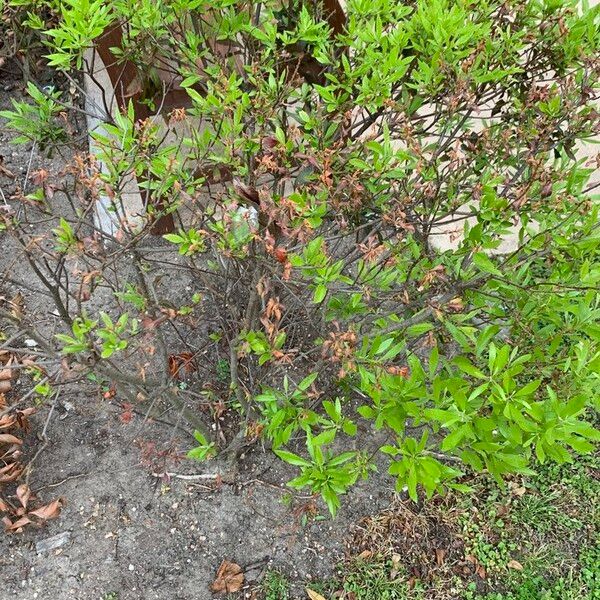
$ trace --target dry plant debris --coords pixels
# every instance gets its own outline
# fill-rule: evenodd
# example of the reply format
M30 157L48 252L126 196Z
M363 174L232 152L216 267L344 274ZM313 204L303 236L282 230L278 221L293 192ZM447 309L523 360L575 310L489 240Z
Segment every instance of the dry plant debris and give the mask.
M216 577L211 587L214 592L221 593L234 593L240 590L244 582L244 575L241 568L238 564L225 560L223 560L217 572Z
M48 520L58 517L63 505L63 499L56 499L45 505L37 506L33 504L35 497L27 483L19 483L11 496L9 486L14 486L19 478L25 473L27 465L22 461L24 434L29 428L28 418L36 411L33 407L21 409L9 405L5 394L12 390L12 381L16 370L9 367L15 362L15 358L5 352L0 354L0 362L4 366L0 370L0 436L0 517L7 533L21 533L26 525L41 525Z

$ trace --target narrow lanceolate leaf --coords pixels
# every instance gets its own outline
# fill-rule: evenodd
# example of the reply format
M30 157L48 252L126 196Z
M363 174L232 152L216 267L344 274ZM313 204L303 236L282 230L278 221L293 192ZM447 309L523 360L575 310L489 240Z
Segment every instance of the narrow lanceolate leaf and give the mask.
M467 374L480 379L485 379L486 377L484 373L479 369L472 364L470 360L463 356L459 356L454 359L453 362L457 367Z
M483 272L499 276L503 275L502 273L496 266L488 256L482 252L478 252L473 255L473 263Z
M276 454L283 460L288 463L297 466L310 466L310 463L306 460L302 458L297 455L287 451L279 450L275 450Z

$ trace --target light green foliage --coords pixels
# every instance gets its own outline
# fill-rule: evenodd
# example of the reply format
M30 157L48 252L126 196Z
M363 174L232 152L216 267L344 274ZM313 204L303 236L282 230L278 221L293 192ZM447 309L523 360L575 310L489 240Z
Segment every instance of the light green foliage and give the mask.
M360 473L355 462L356 452L345 452L337 455L324 447L335 439L335 430L325 430L325 431L313 438L311 434L307 432L306 443L309 459L305 459L291 452L282 450L275 450L276 454L284 461L300 468L301 474L289 482L289 486L300 489L309 485L313 492L321 494L331 513L334 517L340 505L339 496L345 493L351 485L355 483Z
M162 236L168 241L178 246L179 253L185 256L188 256L204 250L204 245L202 232L199 232L192 228L186 231L182 231L177 234L167 234Z
M272 442L275 448L287 443L293 434L302 429L310 430L310 426L318 423L319 417L314 411L306 410L307 391L316 379L318 373L311 373L295 386L290 387L289 379L284 378L282 389L267 389L260 395L256 399L266 420L265 434Z
M276 571L268 571L265 575L264 579L261 584L264 600L289 600L289 588L287 580L283 575Z
M195 460L202 461L206 460L214 456L216 452L216 448L214 442L209 442L203 434L197 430L194 432L194 436L199 445L188 451L187 456Z
M59 3L61 19L60 27L43 31L45 36L49 36L52 40L50 44L54 51L47 55L50 65L63 69L69 69L74 58L77 67L81 68L83 59L83 51L92 45L95 38L101 35L111 22L110 7L102 0L63 0Z
M138 333L138 323L136 319L130 319L128 313L123 313L115 323L108 314L101 312L99 313L103 326L99 326L98 321L92 321L85 317L77 317L72 324L73 337L65 334L56 334L56 338L62 343L62 352L66 354L75 354L83 352L97 350L100 358L105 359L110 357L115 353L126 349L129 343L129 337L134 336Z
M59 226L53 230L56 240L56 250L61 253L66 254L75 251L77 248L77 244L78 240L72 227L64 218L61 218Z
M260 331L250 331L241 334L240 338L243 343L247 344L249 351L257 356L259 365L262 365L274 358L274 353L282 348L285 343L286 335L284 331L279 332L276 337L272 341L268 339L267 335ZM242 353L246 349L242 347Z
M30 81L27 85L27 91L34 103L12 100L13 110L0 111L0 117L7 119L8 126L17 131L20 135L14 139L14 143L38 142L43 150L48 145L56 144L66 139L66 133L64 127L57 123L57 117L64 108L58 101L61 96L61 92L52 90L45 92L39 89Z

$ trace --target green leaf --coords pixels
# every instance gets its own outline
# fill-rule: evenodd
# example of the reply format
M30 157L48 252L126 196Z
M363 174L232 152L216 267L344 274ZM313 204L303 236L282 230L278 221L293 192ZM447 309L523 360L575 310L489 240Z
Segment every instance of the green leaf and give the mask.
M473 262L481 271L499 276L502 276L502 272L497 268L489 257L485 253L481 252L478 252L473 255Z
M452 449L459 445L464 438L468 435L469 431L468 426L464 425L449 434L449 435L445 437L440 446L442 451L447 451Z
M339 498L337 494L331 488L327 486L321 490L321 495L327 505L332 517L335 517L340 504Z
M275 450L275 454L285 462L296 466L305 467L310 467L311 463L308 461L293 453L287 451L281 450Z
M164 239L175 244L180 244L185 242L186 240L185 238L179 235L172 233L163 235Z
M362 416L367 419L373 419L376 415L377 414L375 410L371 407L367 405L361 405L363 406L358 407L357 412Z
M315 436L312 441L315 446L319 446L328 444L334 441L336 430L334 429L328 429Z
M342 425L342 429L345 434L349 436L353 436L356 435L357 431L357 426L353 421L345 420Z
M536 380L532 381L527 384L522 388L515 393L515 397L520 397L529 396L535 392L539 387L541 383L541 378Z
M473 365L469 359L463 356L458 356L451 362L455 365L461 370L467 374L480 379L485 379L486 377L484 373Z
M310 387L316 379L318 377L318 373L314 372L305 377L298 385L297 388L302 391L305 391L310 388Z
M350 452L345 452L332 459L327 463L329 467L334 467L339 466L351 460L356 456L356 452L348 451Z
M406 335L410 337L420 336L434 329L434 325L430 323L420 323L408 327L406 330Z
M313 301L316 304L320 304L324 299L327 294L327 287L323 284L318 284L314 292Z

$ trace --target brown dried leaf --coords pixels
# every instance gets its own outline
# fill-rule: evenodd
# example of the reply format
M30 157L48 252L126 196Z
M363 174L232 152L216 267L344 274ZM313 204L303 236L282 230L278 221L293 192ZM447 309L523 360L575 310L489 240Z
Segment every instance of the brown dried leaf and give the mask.
M194 355L190 352L182 352L178 354L169 355L168 360L168 367L170 375L175 378L182 378L183 374L189 374L194 372L197 367L194 360Z
M446 554L446 550L444 549L437 548L435 551L436 557L436 562L438 566L442 566L444 562Z
M310 600L326 600L324 596L323 596L319 593L306 587L306 591L308 596Z
M10 380L3 380L5 381L0 381L0 394L4 394L12 390L12 384Z
M233 187L235 191L242 199L247 201L251 203L251 205L260 206L258 191L253 187L247 185L237 179L233 179Z
M7 414L2 417L0 417L0 429L6 429L10 428L14 426L16 422L16 417L13 415L9 415Z
M143 84L140 76L136 75L131 81L127 87L125 93L125 97L129 98L140 94L144 91Z
M4 161L4 157L0 155L0 175L9 178L14 179L15 175L7 168L3 165ZM3 61L3 57L0 57L0 61L4 62ZM2 66L2 63L0 63L0 66Z
M48 504L37 509L29 512L29 514L37 517L43 520L53 519L59 516L63 504L60 498L53 501Z
M0 460L3 460L4 463L14 462L20 457L22 453L19 446L15 444L7 447L6 446L0 450ZM4 467L0 469L0 473L5 472L6 468Z
M515 483L510 483L512 484L509 484L510 491L512 495L519 497L523 496L526 492L526 488Z
M244 581L244 576L241 568L238 564L225 560L223 560L217 572L216 578L211 587L213 591L221 593L233 593L240 590Z
M26 509L28 503L31 496L31 490L27 484L22 484L17 487L16 491L16 495L23 508Z
M521 563L513 559L512 559L507 563L507 567L518 571L523 571L523 567Z
M363 550L358 556L359 559L364 560L369 559L373 554L374 553L370 550Z
M26 516L24 516L13 522L7 517L4 517L2 520L5 525L6 531L18 533L22 532L22 528L26 525L31 523L31 520Z
M9 481L12 479L4 479L3 477L10 473L19 467L18 463L12 462L1 468L0 469L0 482L5 481ZM4 458L8 456L8 452L7 454L0 458L4 459ZM14 457L10 456L11 460Z
M21 292L17 292L14 297L10 301L11 313L16 319L21 320L25 315L25 298Z
M8 512L12 509L11 508L1 497L0 499L0 512Z
M13 435L4 433L5 434L0 434L0 443L9 444L16 444L21 445L23 441Z

